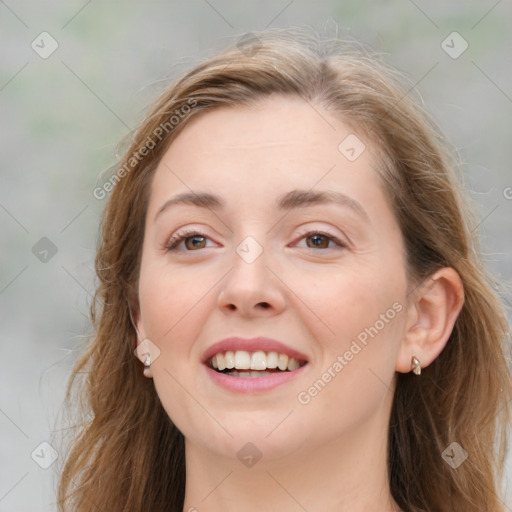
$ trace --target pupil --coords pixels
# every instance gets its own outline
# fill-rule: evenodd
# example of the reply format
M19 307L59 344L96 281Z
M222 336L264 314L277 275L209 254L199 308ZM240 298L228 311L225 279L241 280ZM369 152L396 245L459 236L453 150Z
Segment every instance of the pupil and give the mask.
M313 242L314 246L319 247L326 247L325 241L327 240L325 236L323 235L313 235L310 237Z
M200 236L193 236L192 238L191 236L188 240L190 244L193 248L197 248L201 246L204 242L204 237Z

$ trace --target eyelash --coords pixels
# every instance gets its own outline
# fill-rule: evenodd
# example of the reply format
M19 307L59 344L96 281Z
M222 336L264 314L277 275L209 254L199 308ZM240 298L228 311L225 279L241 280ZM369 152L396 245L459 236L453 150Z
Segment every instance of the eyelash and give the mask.
M197 231L189 230L172 236L164 247L169 252L173 251L196 252L192 250L187 250L177 249L178 245L187 238L191 238L195 236L209 239L206 235ZM312 230L304 233L300 236L299 241L312 235L321 235L336 243L339 248L345 248L347 245L331 234L323 231ZM332 249L333 247L322 248L321 250ZM305 248L314 250L315 248L307 247Z

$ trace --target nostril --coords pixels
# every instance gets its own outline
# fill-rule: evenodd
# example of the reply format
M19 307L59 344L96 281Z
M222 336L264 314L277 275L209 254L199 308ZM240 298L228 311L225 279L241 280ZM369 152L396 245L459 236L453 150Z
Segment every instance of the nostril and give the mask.
M267 309L271 307L269 303L267 302L261 302L256 305L264 309ZM233 304L228 304L227 307L231 310L237 310L237 306Z

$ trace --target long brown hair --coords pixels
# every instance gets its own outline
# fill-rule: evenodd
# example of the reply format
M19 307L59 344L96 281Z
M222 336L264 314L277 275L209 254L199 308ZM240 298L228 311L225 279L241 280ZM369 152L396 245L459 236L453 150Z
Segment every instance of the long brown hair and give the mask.
M191 119L215 108L250 104L271 94L296 95L335 114L371 140L382 157L378 171L403 235L410 282L420 282L440 267L451 266L461 275L466 300L444 351L419 377L398 373L389 429L388 464L391 494L404 512L503 511L499 496L504 463L511 388L506 359L507 323L493 281L482 266L474 218L463 193L455 154L423 109L409 97L410 84L367 50L335 41L324 41L313 32L302 30L265 31L203 62L166 89L140 125L109 183L98 189L100 194L111 191L102 221L95 265L99 282L90 313L96 334L77 363L69 383L67 400L84 412L62 471L58 497L59 510L81 512L101 510L150 511L182 511L185 486L184 438L164 411L151 380L143 378L141 364L133 354L137 339L130 313L137 304L138 278L150 181L161 156ZM442 452L454 441L468 453L468 459L456 469L443 460Z

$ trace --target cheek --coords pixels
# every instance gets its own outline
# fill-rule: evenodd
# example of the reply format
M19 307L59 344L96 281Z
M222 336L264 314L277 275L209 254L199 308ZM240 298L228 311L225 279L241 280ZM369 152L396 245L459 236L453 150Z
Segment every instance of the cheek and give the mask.
M297 276L293 279L298 296L302 301L301 309L305 312L304 318L310 318L311 329L327 341L333 342L337 349L356 337L360 333L376 324L379 331L391 331L390 326L398 315L397 310L401 308L404 297L405 283L400 272L382 269L374 266L351 265L347 264L327 271L313 273L297 272ZM316 315L307 314L308 309Z
M329 329L314 329L314 319L310 325L321 350L319 367L323 373L312 375L308 383L309 387L303 389L300 401L305 420L312 417L330 418L318 427L324 437L335 437L339 432L358 428L363 423L370 420L389 401L394 383L396 358L400 344L405 312L405 285L399 273L375 271L360 268L356 271L353 267L345 272L338 272L310 287L309 299L315 306L315 310Z
M142 269L139 286L139 295L142 318L146 331L146 336L163 346L174 340L184 339L182 335L183 331L189 329L193 331L198 325L197 319L205 309L204 305L213 298L211 292L215 282L211 275L203 275L199 272L181 272L177 269L170 269L163 266L148 267Z
M393 385L397 355L399 350L404 322L406 289L405 273L397 266L384 269L382 264L373 261L371 265L348 265L337 268L333 273L318 274L314 279L306 273L302 274L302 289L310 291L302 300L316 312L322 323L310 315L309 327L318 342L320 363L323 374L313 375L310 384L311 388L302 390L306 393L305 399L311 399L311 407L306 407L308 414L333 415L332 422L325 422L326 435L332 435L340 425L349 428L364 418L370 418L383 403ZM330 407L336 403L338 414ZM320 329L319 325L329 326Z
M192 354L193 342L200 336L200 330L205 321L205 311L213 307L212 301L214 296L211 292L216 281L210 276L203 276L197 273L191 274L156 266L152 268L148 265L142 269L139 284L139 297L142 318L146 336L157 345L160 351L159 357L152 363L153 382L163 407L176 426L182 431L188 431L190 425L197 422L197 416L204 414L186 391L193 388L194 373L191 369L193 364L198 365Z

